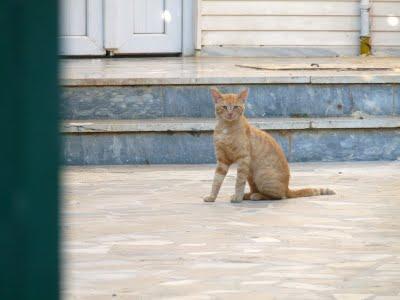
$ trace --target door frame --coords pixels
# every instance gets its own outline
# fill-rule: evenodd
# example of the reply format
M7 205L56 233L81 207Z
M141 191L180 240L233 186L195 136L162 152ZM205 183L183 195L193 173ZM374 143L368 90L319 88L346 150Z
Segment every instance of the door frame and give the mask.
M201 0L183 0L182 17L182 56L192 56L195 54L195 50L197 34L197 30L200 26L199 22L198 15L199 4Z

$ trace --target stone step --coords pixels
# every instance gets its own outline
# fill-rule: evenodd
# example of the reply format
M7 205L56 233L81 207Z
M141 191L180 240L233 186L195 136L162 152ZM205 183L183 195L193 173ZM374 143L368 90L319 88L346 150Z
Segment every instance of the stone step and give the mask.
M212 135L215 119L174 119L140 120L90 120L86 121L76 120L66 121L62 126L64 142L63 154L65 163L73 165L128 164L174 164L215 163ZM384 117L368 117L364 119L346 118L275 118L251 119L250 122L256 126L271 133L282 147L290 161L348 161L371 160L393 160L400 159L400 117Z
M62 133L107 133L146 132L205 132L214 130L216 119L197 118L199 119L164 118L165 119L136 120L87 120L83 121L77 120L69 120L64 122L62 128ZM348 117L330 118L255 118L249 119L250 123L256 127L263 130L295 130L318 129L368 129L391 128L400 128L400 117L389 117L385 116L379 117L370 117L362 119Z
M219 86L222 92L236 93L245 87L249 87L250 93L246 108L246 115L253 118L272 117L331 117L350 116L355 112L360 112L371 115L400 115L400 86L396 83L389 84L309 84L229 85ZM62 93L62 118L66 120L112 119L147 119L176 117L199 118L214 118L214 108L209 89L212 85L160 85L158 86L132 86L64 87Z
M290 161L392 160L400 158L400 60L392 58L302 58L300 68L299 59L195 57L189 58L149 58L82 59L62 60L61 77L62 91L61 114L64 121L61 129L64 140L64 160L66 164L124 164L211 163L215 162L212 134L214 123L214 109L209 90L211 86L216 86L226 93L236 93L245 87L251 89L245 113L254 125L271 133L282 146Z

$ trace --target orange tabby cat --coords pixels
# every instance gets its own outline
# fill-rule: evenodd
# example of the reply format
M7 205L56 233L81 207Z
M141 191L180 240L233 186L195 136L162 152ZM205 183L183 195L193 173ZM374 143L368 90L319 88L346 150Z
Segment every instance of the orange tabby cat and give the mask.
M210 202L215 201L223 181L231 164L238 163L235 192L230 201L236 203L244 200L268 200L323 195L330 195L335 194L331 189L308 188L296 190L289 189L289 180L290 174L287 160L281 148L271 135L250 125L244 116L245 102L248 96L248 88L237 94L221 94L216 88L212 88L211 93L214 99L217 122L214 133L214 141L217 160L217 166L210 196L205 197L203 201ZM250 193L244 194L246 181L250 184Z

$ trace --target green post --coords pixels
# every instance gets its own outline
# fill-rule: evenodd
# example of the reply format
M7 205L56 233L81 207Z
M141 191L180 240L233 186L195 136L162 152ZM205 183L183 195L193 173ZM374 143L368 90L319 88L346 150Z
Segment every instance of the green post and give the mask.
M58 200L58 101L57 74L57 0L27 0L23 1L9 0L0 0L0 113L1 142L0 148L0 299L5 300L33 299L38 300L59 299L59 272L58 243L59 237Z

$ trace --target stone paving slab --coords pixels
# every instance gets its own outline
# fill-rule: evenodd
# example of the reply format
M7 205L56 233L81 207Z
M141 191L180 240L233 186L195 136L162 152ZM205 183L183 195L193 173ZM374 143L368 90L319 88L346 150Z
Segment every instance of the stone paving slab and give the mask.
M315 187L328 187L336 190L337 195L294 199L279 201L245 202L233 205L228 200L234 186L234 169L229 174L216 203L203 203L201 197L209 192L214 168L210 165L170 166L66 167L63 173L63 253L64 257L63 296L65 300L80 299L338 299L398 299L400 295L400 162L364 162L360 163L312 163L292 164L292 187L310 186Z
M312 58L276 58L254 57L241 58L237 57L167 57L163 58L149 57L147 58L129 58L65 59L61 61L61 84L65 86L92 86L157 85L232 84L263 84L288 83L400 83L400 58L366 57ZM322 66L328 64L334 69L328 70L317 70L308 68L303 70L287 70L291 65L298 67L299 61L305 65L318 64ZM263 70L256 67L269 66L274 70ZM256 68L243 67L250 64ZM354 68L360 68L356 72Z

